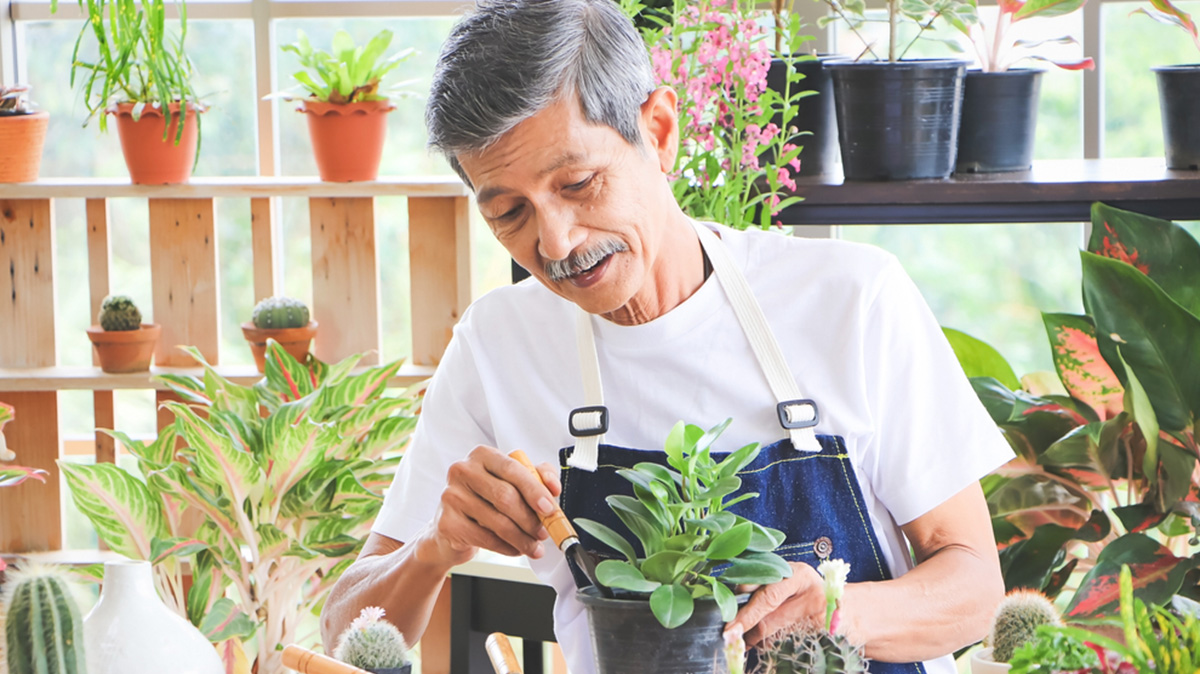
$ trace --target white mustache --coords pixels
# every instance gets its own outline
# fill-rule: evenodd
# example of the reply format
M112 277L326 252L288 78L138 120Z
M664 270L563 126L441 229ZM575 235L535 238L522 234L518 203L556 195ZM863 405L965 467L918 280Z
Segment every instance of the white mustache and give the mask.
M553 260L545 263L545 271L547 278L555 283L566 279L592 267L608 256L617 253L629 251L627 245L620 241L614 240L606 240L588 249L571 253L565 260Z

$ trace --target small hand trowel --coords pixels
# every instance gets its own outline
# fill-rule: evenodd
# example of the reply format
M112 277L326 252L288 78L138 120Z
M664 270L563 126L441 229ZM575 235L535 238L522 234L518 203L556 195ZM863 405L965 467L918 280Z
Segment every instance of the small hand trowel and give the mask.
M596 561L592 553L582 545L577 533L560 507L556 506L553 512L547 515L539 515L541 522L554 542L567 558L568 562L576 568L606 597L612 597L612 590L598 581L596 574ZM542 483L542 478L535 466L523 451L515 450L508 455L524 466Z

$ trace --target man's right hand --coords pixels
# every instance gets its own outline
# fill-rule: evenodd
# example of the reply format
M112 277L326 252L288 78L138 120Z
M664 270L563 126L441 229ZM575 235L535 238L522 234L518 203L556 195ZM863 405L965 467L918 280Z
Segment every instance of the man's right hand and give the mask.
M536 559L545 554L543 542L548 536L539 519L539 515L552 513L561 488L556 468L546 462L538 466L541 482L519 463L497 449L481 445L472 450L467 458L451 465L447 475L447 486L442 495L429 535L441 562L450 565L465 563L481 548L512 556L525 555Z

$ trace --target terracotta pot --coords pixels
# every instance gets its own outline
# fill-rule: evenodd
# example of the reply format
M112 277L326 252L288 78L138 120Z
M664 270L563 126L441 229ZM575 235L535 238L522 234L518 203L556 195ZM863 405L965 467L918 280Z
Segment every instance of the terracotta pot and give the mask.
M0 183L30 182L37 181L49 117L49 112L39 111L25 115L12 115L0 116L0 147L5 148L0 154Z
M386 100L341 104L305 100L299 111L306 114L311 140L321 180L333 182L370 181L377 178L387 127L387 114L395 107Z
M87 328L88 337L92 342L102 370L107 373L147 372L153 359L155 347L162 328L158 324L142 324L140 330L119 331L106 331L97 324Z
M296 328L272 329L259 329L250 322L242 323L243 335L249 344L259 373L265 372L265 357L268 339L273 339L281 345L287 353L300 362L305 363L310 350L310 344L317 331L318 323L314 321L310 321L307 326Z
M135 122L132 116L133 103L120 103L112 113L116 117L122 149L132 182L136 184L164 184L183 183L189 181L196 156L199 133L195 106L188 105L183 133L178 143L174 143L177 131L179 103L171 103L172 121L164 141L164 128L165 122L162 112L148 105L143 109L140 119Z

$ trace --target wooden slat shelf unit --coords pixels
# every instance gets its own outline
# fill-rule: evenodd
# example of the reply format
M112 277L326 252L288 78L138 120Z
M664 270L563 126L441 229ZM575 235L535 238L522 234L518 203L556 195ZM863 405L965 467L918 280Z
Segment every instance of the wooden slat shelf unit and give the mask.
M94 367L64 367L57 364L55 289L55 201L74 199L84 200L88 267L88 304L94 316L109 288L110 245L109 198L144 199L149 213L149 258L153 320L163 327L159 344L191 344L224 375L240 383L252 383L260 377L254 368L222 365L219 352L218 303L220 284L215 217L218 200L249 200L255 301L276 294L277 206L280 197L308 199L312 253L312 315L321 325L313 346L316 357L331 363L364 352L363 367L379 363L382 343L379 261L375 197L407 198L411 317L413 351L391 384L401 388L430 377L449 340L453 326L471 300L470 192L456 177L387 178L365 183L326 183L311 177L199 177L184 185L133 185L126 179L47 179L0 188L0 333L0 401L15 406L17 419L4 430L10 447L18 448L21 463L49 471L46 484L32 482L0 491L0 553L20 553L62 549L62 498L56 461L61 455L58 390L92 390L96 427L121 427L112 410L114 389L156 389L156 404L173 395L150 377L157 372L202 373L189 356L175 349L158 349L151 373L109 375ZM113 462L116 449L108 435L96 434L95 460ZM159 424L171 423L171 415L159 412Z

